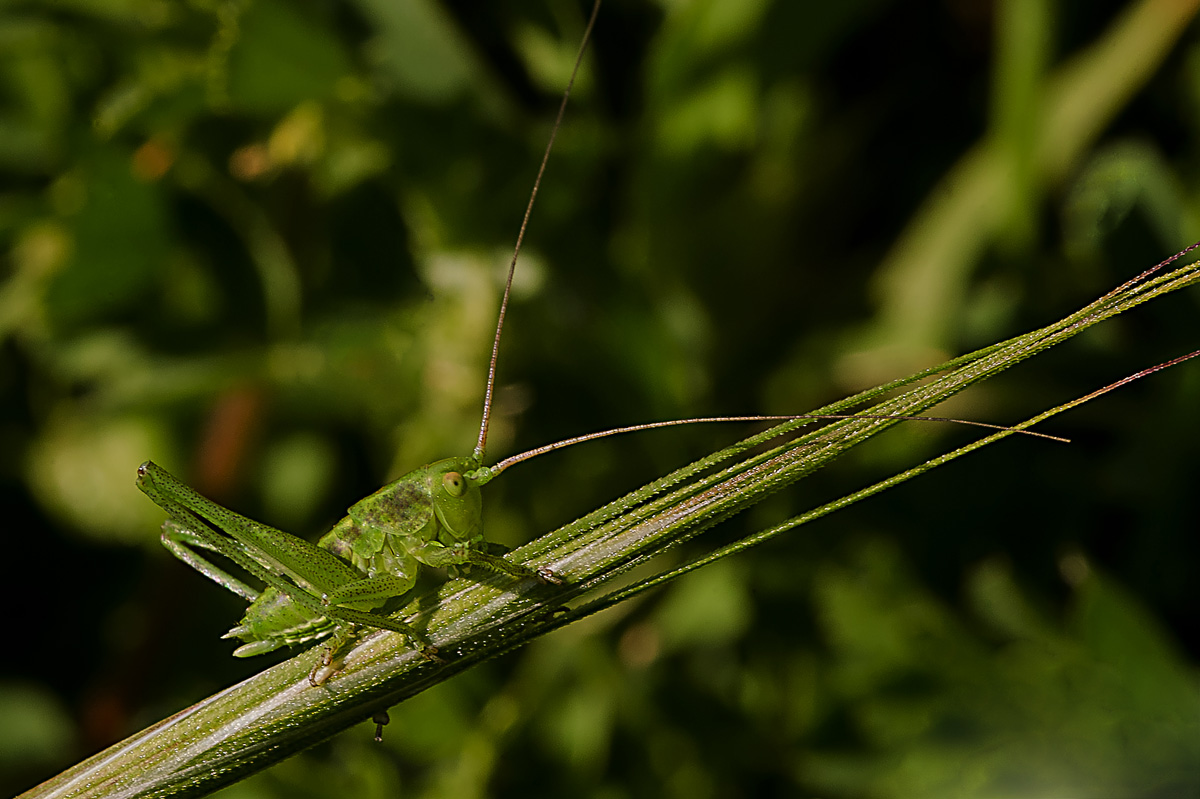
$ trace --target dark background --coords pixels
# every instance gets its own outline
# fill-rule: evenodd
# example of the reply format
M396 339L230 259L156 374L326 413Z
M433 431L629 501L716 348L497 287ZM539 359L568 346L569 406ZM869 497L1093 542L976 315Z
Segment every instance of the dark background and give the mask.
M271 659L234 660L219 635L239 618L242 603L170 558L156 541L162 513L133 487L136 465L151 457L209 496L250 516L313 538L389 477L473 446L500 279L588 10L579 2L63 0L9 4L0 17L0 229L6 253L0 295L0 472L6 555L0 562L10 622L0 688L0 789L23 790L72 762L259 669ZM501 356L492 458L595 429L693 415L796 412L1058 319L1198 237L1200 58L1191 2L746 2L608 3L604 6L531 223ZM1199 368L1191 363L1135 384L1046 425L1072 445L1013 439L450 681L396 709L382 748L364 726L227 791L240 796L394 795L783 796L1179 796L1200 793L1200 631L1195 593ZM488 538L515 545L746 432L708 425L602 441L516 467L486 489ZM942 409L948 414L1008 424L1197 346L1195 292L1154 302L1033 360ZM693 543L678 559L841 495L973 437L966 428L911 424Z

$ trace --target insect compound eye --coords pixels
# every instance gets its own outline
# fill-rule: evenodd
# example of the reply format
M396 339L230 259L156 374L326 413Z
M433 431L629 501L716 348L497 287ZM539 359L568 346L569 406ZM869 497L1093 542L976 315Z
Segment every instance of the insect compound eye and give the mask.
M460 473L452 471L445 474L442 479L444 489L450 496L455 498L460 497L466 492L466 480Z

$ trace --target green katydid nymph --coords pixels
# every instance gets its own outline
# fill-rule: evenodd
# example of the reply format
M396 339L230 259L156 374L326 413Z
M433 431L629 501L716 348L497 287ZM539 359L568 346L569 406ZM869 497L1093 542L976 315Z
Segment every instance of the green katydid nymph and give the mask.
M421 566L446 568L453 573L475 567L514 578L558 585L571 577L548 564L518 564L490 551L483 532L481 487L513 464L563 447L613 434L707 421L753 421L775 419L845 419L845 415L748 416L677 420L630 426L576 437L513 456L491 466L484 465L499 346L513 277L528 221L575 77L572 72L519 231L498 316L477 443L471 456L444 459L414 470L353 505L348 512L316 545L228 510L196 493L152 462L140 466L137 486L170 515L162 531L162 543L179 559L250 603L244 617L224 636L242 641L233 655L246 657L330 639L325 654L310 673L310 683L318 686L337 673L344 652L364 630L381 629L403 634L428 659L439 660L435 644L414 627L383 612L414 588ZM211 551L237 566L266 587L253 588L200 553ZM600 5L596 1L574 64L577 72ZM932 417L895 416L875 417L859 414L857 418L892 418L955 421Z
M387 629L407 635L426 657L436 658L436 648L409 625L373 611L413 588L421 565L454 569L473 565L520 578L536 578L552 584L560 581L553 571L518 565L486 551L482 531L480 486L492 476L473 458L449 458L417 469L357 503L316 545L233 513L189 489L156 464L148 462L139 469L138 486L172 517L163 527L162 542L177 557L251 603L242 621L224 636L245 641L233 654L245 658L285 646L306 644L334 635L322 666L336 669L337 652L354 638L357 627ZM195 549L207 549L225 557L268 585L258 592L197 553ZM332 674L313 671L312 680L316 685Z

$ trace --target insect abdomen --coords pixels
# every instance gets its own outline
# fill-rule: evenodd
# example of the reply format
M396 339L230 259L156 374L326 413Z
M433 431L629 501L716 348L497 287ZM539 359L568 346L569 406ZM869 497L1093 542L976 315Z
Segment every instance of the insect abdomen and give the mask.
M317 641L332 633L338 624L324 616L316 616L287 596L269 587L248 608L239 625L228 631L223 637L239 639L246 642L233 653L235 657L248 657L269 652L284 646L298 645Z

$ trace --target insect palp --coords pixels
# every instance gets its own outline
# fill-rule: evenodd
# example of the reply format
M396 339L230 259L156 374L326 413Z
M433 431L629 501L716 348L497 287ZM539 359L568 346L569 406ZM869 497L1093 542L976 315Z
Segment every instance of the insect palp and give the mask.
M494 471L493 467L485 466L481 466L468 472L463 473L465 477L474 484L480 486L484 485L496 476L497 472Z

